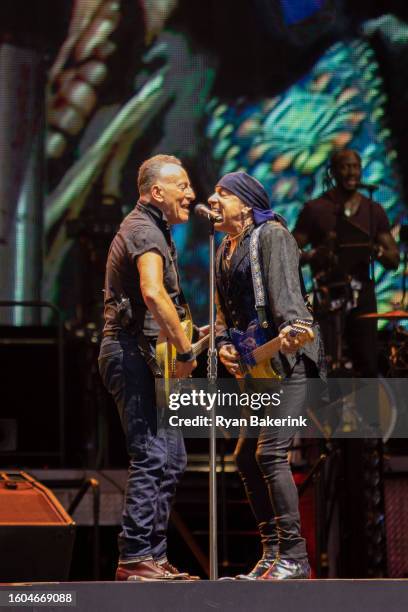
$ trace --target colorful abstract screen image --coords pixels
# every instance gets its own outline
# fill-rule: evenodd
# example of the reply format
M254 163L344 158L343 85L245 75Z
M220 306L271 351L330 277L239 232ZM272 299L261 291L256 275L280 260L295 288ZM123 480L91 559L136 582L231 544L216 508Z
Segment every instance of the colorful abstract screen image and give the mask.
M159 152L177 155L187 167L199 202L206 202L221 174L243 169L264 183L274 209L285 217L291 230L305 202L324 191L326 171L332 153L346 147L356 149L363 159L363 182L376 185L375 199L384 207L397 241L406 222L407 158L405 105L408 95L408 18L398 2L391 2L387 12L381 3L318 0L192 1L182 0L61 0L59 12L49 6L43 23L56 25L47 43L41 42L41 28L28 44L30 59L2 54L2 70L14 70L14 88L23 88L29 77L34 83L46 78L47 95L43 109L35 96L30 106L20 110L28 127L21 133L27 150L19 175L20 193L8 190L13 228L15 239L9 255L13 272L5 278L6 294L16 299L33 297L33 277L40 284L43 298L58 305L65 319L76 325L102 325L103 283L104 266L111 239L122 218L137 202L136 176L139 165L148 157ZM186 293L196 320L203 323L208 319L208 238L206 225L192 215L187 225L174 227ZM376 263L375 278L379 310L390 310L402 301L403 257L399 269L391 273ZM24 183L40 193L44 211L31 210L24 196ZM44 261L40 265L31 252L32 236L43 246ZM46 127L44 165L39 156L39 126ZM41 188L38 183L37 167L43 168ZM30 65L29 73L16 69L24 63ZM304 269L307 286L311 284L310 270ZM46 61L38 63L38 56L46 51ZM25 322L22 311L13 322ZM10 29L20 32L15 22ZM36 214L44 215L40 224Z

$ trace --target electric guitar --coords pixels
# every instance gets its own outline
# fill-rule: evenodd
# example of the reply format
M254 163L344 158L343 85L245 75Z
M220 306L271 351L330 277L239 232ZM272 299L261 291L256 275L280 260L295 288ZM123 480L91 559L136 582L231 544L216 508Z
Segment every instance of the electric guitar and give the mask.
M281 338L278 336L268 341L263 329L259 324L257 320L253 320L249 325L245 332L232 328L230 331L230 336L233 344L240 355L239 365L242 375L237 376L237 378L248 377L260 379L276 378L280 378L271 365L270 360L279 352L281 345ZM299 319L295 323L284 328L281 333L292 336L296 336L299 342L299 349L309 342L314 341L314 334L309 325Z
M156 345L156 361L163 374L164 379L175 378L176 358L177 350L168 340L164 333L161 330ZM192 345L192 350L195 357L196 357L209 347L209 333L202 338L193 344ZM187 337L191 342L193 334L193 324L191 319L188 318L180 323Z

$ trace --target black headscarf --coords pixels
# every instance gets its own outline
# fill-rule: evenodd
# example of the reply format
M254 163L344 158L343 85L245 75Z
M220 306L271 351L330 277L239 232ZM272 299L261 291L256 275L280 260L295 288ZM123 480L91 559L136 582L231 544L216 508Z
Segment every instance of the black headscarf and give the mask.
M217 185L226 189L241 199L244 203L252 208L255 225L259 225L270 220L276 220L282 222L286 227L286 223L282 216L276 213L271 210L269 198L263 186L257 179L244 172L233 172L225 175L218 181Z

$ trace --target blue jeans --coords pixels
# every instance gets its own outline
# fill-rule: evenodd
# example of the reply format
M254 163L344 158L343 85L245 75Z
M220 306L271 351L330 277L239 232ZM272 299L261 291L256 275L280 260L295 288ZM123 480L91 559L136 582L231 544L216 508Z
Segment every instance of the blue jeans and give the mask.
M125 436L130 460L121 531L118 540L121 561L130 560L139 561L150 558L158 560L167 556L167 529L171 506L178 482L186 467L186 453L181 430L174 428L164 428L159 424L155 401L155 385L154 378L149 367L140 353L135 338L121 331L117 339L108 337L102 340L99 357L99 368L102 379L107 389L113 396L118 410Z

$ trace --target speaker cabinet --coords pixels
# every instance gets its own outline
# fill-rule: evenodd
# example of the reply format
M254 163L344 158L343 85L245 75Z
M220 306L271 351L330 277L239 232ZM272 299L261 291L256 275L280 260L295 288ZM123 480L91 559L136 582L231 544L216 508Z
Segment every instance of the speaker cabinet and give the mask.
M0 582L14 582L63 581L68 580L75 534L75 524L56 498L46 487L24 472L2 473L0 477Z
M385 517L387 540L387 560L388 576L391 578L408 578L408 456L402 457L391 457L387 463L387 470L385 473Z
M16 327L0 326L0 369L4 381L9 383L2 385L0 431L0 464L4 466L27 465L33 466L54 465L62 465L61 432L61 416L59 386L59 368L60 363L55 327Z

